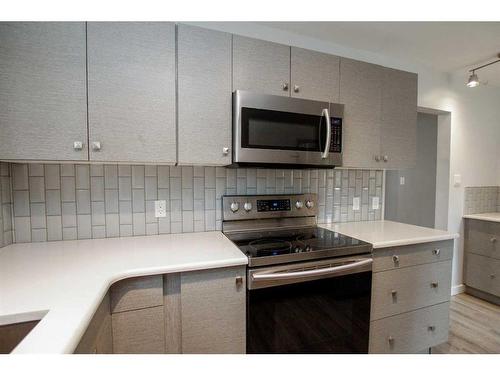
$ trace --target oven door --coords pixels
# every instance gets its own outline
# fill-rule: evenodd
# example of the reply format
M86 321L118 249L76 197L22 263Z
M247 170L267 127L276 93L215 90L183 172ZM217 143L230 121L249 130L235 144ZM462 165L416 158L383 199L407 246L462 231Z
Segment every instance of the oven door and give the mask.
M278 96L257 94L250 92L237 90L234 94L233 123L234 163L256 163L322 166L327 167L340 166L342 162L342 123L343 105L337 104Z
M372 258L367 256L347 258L249 270L248 275L247 311L247 353L368 353L368 348L370 317L371 286L372 274L371 270Z

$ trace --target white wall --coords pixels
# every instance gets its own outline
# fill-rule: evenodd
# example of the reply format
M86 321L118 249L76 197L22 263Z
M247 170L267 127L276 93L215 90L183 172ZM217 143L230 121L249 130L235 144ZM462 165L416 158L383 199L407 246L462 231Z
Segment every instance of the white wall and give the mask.
M450 176L461 174L463 184L459 187L453 187L453 178L450 178L448 230L462 234L462 221L464 186L495 185L500 184L500 153L498 149L500 137L500 88L486 86L470 89L465 86L466 71L453 74L447 74L435 71L431 68L415 64L410 61L403 61L361 50L358 50L308 37L271 28L259 24L231 22L199 22L194 24L204 27L310 49L316 50L414 72L419 73L419 84L418 105L451 112L451 131ZM456 242L452 283L457 288L462 282L463 248L462 239Z

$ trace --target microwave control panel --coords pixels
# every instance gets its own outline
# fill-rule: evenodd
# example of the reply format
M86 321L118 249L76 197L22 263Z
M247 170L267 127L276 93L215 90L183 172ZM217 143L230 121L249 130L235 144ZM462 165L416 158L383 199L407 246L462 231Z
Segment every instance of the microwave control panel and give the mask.
M330 152L339 153L343 152L342 151L342 118L332 117L331 120L331 133Z

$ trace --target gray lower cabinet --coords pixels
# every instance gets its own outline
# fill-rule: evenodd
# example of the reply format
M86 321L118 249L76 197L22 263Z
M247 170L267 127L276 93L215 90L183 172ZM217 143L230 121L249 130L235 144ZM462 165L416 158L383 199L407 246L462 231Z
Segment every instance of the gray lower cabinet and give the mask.
M500 239L500 223L480 220L469 219L465 219L465 225L464 229L465 237L465 264L464 266L466 291L471 294L497 304L500 304L500 246L497 244Z
M182 332L182 353L246 353L246 300L245 267L235 267L231 268L183 273L181 277L181 310Z
M370 353L417 353L439 344L447 341L449 328L449 303L451 291L451 271L453 240L412 245L400 246L374 250L373 261L372 299L369 349Z
M339 100L339 78L340 58L337 56L309 50L295 47L291 47L291 88L290 92L292 97L322 101L337 103Z
M113 339L111 318L110 309L110 299L109 294L106 294L93 316L93 317L78 345L74 352L76 354L109 354L113 353Z
M233 35L233 90L246 90L264 94L290 96L290 47L285 45L245 37L237 35Z
M195 164L224 166L231 163L231 132L232 106L231 83L231 34L199 28L181 24L178 28L178 152L178 165L191 165Z
M175 88L175 27L174 23L156 22L89 22L87 26L88 70L88 101L90 161L176 163Z
M0 88L0 158L16 160L87 160L87 133L85 22L1 22L0 27ZM74 142L82 142L82 148L74 147Z

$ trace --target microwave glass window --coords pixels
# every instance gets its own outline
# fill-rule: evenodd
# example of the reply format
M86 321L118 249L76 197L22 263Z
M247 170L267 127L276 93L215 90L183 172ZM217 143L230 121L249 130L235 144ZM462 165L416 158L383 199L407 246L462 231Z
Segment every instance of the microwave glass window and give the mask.
M267 110L262 110L251 108L242 108L242 146L246 148L278 149L285 150L312 151L323 151L326 134L326 128L324 119L319 113L318 116Z

